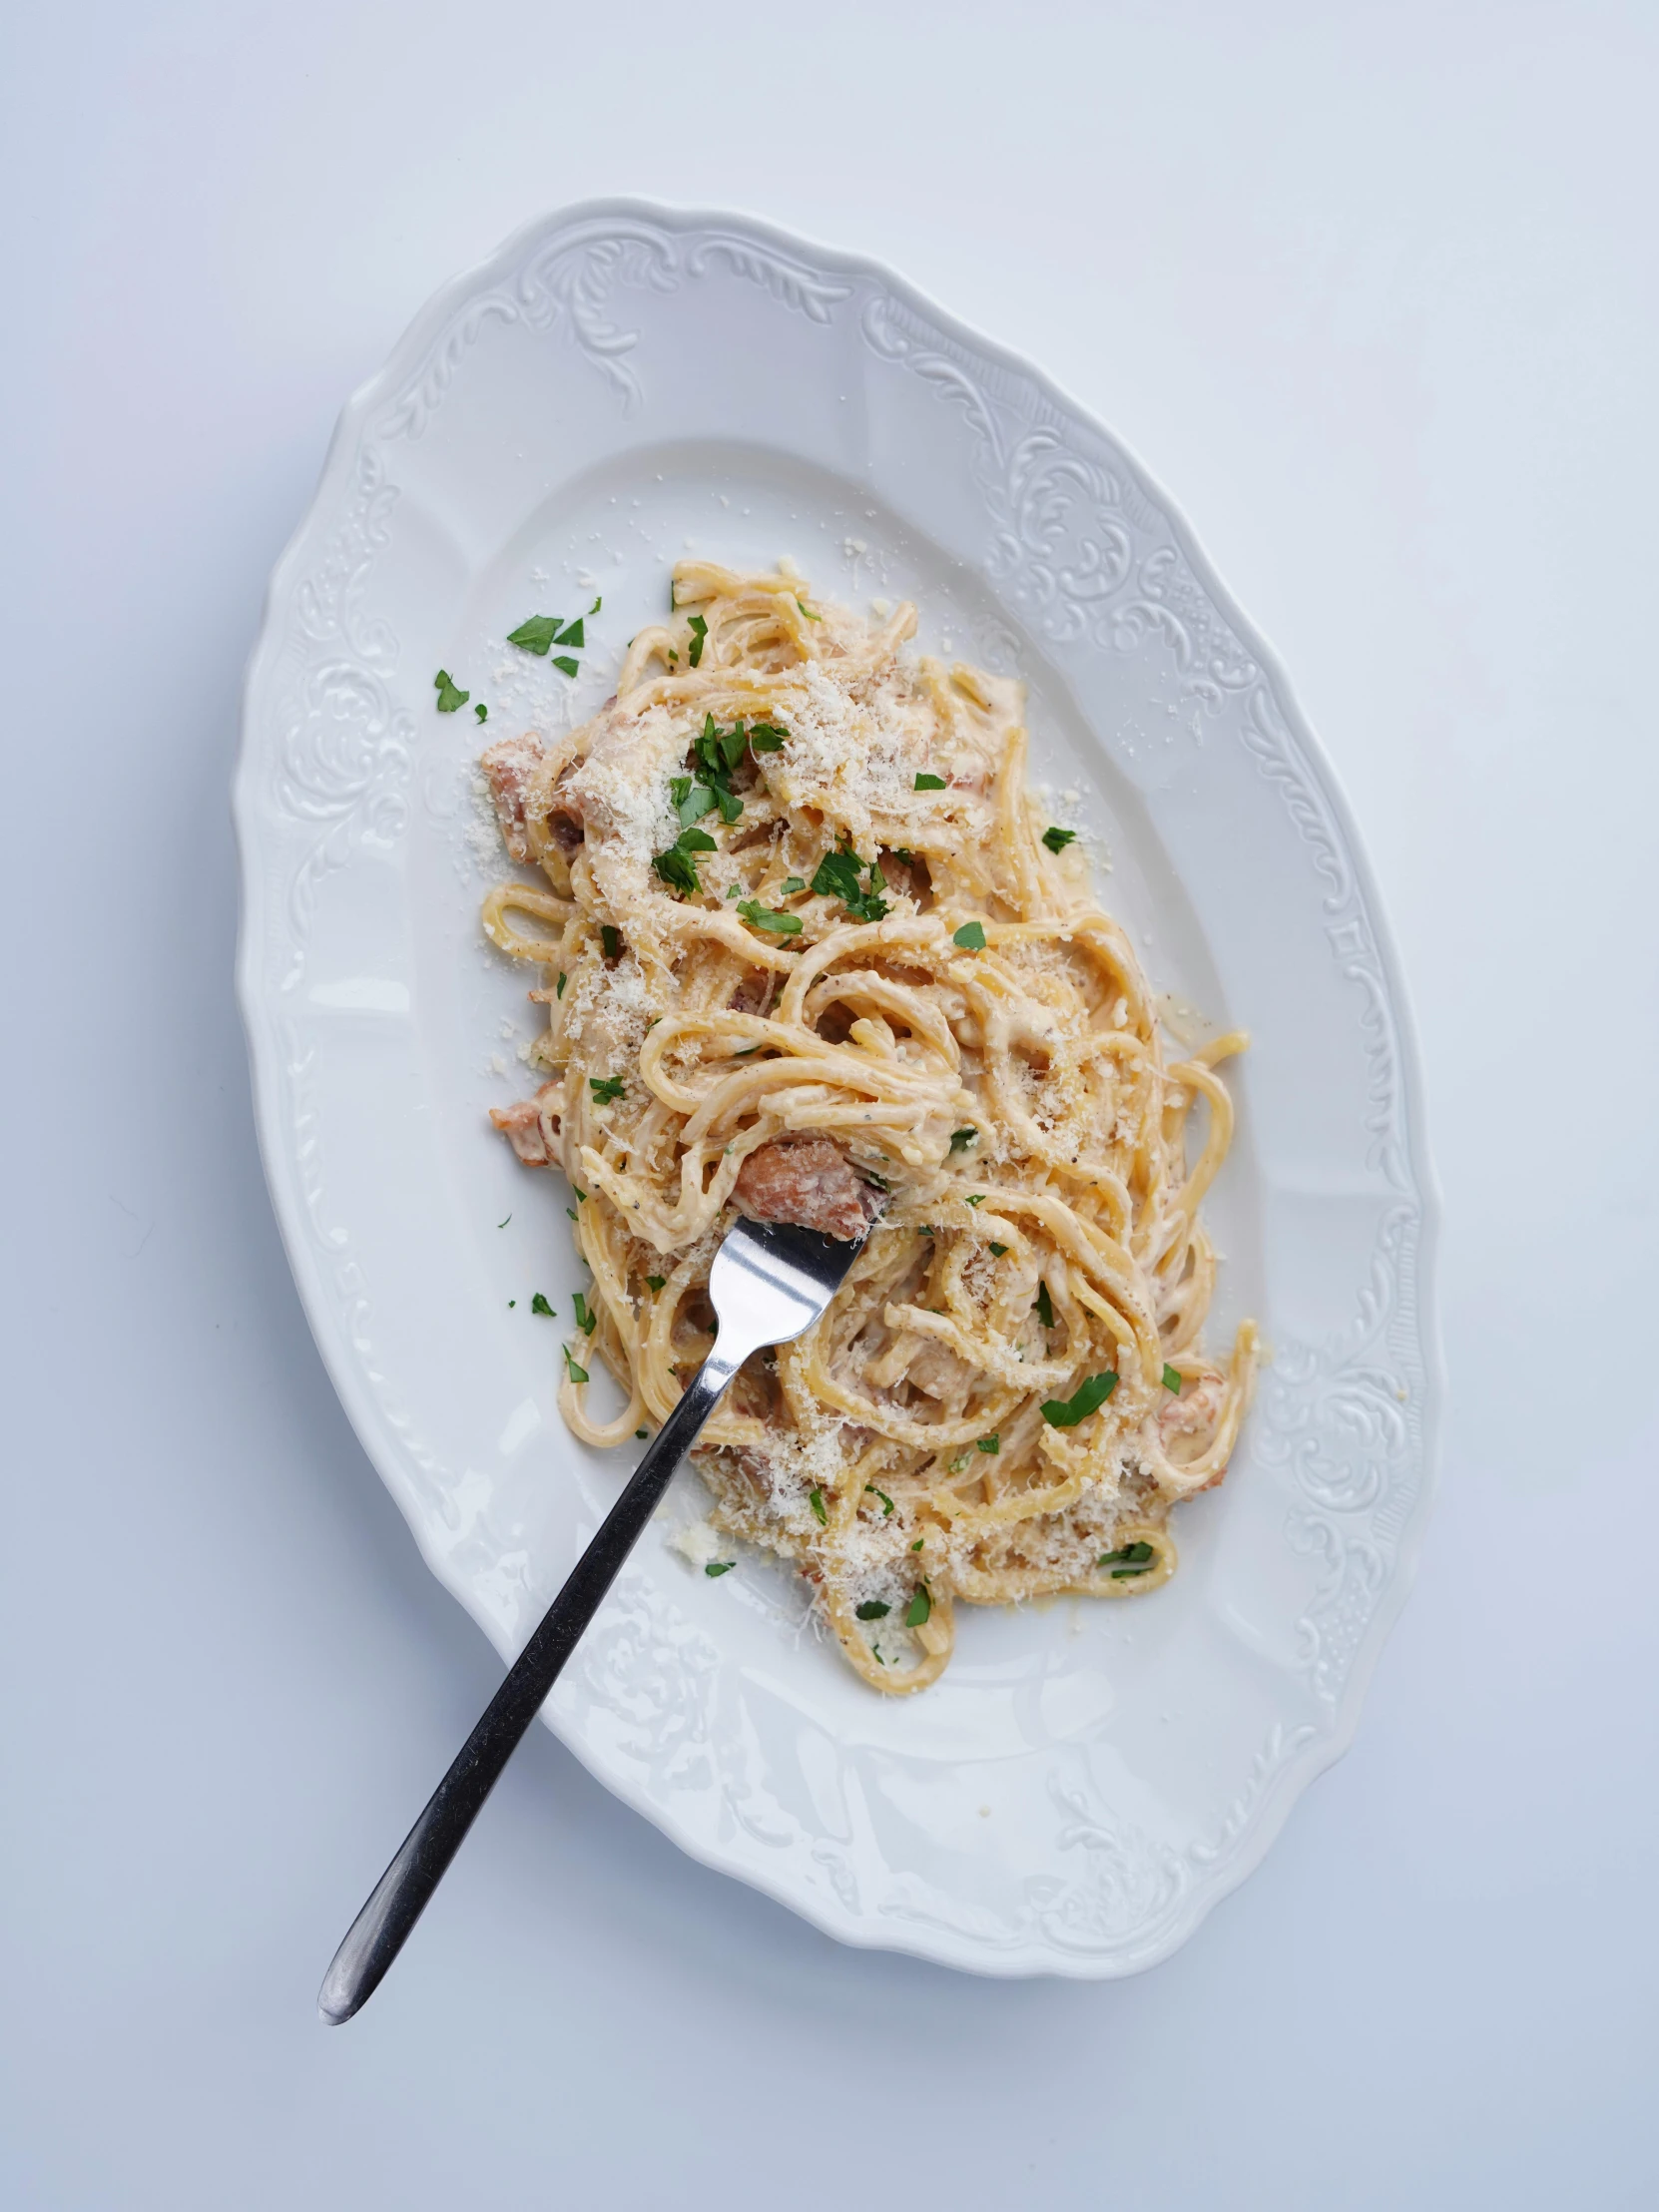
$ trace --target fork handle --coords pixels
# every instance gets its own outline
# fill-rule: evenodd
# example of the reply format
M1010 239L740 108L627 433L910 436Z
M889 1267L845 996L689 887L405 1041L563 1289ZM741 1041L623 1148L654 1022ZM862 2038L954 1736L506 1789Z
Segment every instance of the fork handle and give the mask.
M635 1472L572 1571L343 1938L320 1987L318 2003L323 2020L338 2025L352 2016L372 1993L401 1948L488 1796L642 1533L678 1467L749 1349L717 1344L644 1454Z

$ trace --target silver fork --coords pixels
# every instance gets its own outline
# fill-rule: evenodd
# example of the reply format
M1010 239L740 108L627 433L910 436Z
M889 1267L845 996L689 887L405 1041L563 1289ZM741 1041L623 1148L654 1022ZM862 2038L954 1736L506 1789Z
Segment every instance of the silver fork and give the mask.
M550 1691L729 1382L752 1352L797 1338L824 1313L860 1247L807 1229L742 1220L730 1231L713 1262L709 1290L719 1325L716 1343L552 1604L348 1931L322 1982L318 2002L323 2020L340 2024L361 2008L395 1958L516 1747Z

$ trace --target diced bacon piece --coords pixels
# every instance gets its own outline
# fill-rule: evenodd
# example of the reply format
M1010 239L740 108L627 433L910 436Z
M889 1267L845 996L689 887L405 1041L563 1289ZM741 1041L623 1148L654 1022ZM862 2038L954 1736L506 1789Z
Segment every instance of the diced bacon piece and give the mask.
M489 786L501 831L508 850L515 861L528 862L533 858L526 833L525 805L529 784L542 763L545 752L538 738L528 734L499 741L481 755L480 766Z
M518 1158L526 1165L543 1166L550 1164L549 1130L556 1136L559 1127L558 1102L562 1095L562 1083L553 1081L543 1085L534 1098L519 1101L507 1109L491 1109L490 1119L507 1136Z
M792 1223L847 1242L863 1237L880 1206L878 1194L858 1177L841 1149L825 1136L803 1136L776 1140L760 1147L746 1159L738 1175L734 1194L739 1210L754 1221Z

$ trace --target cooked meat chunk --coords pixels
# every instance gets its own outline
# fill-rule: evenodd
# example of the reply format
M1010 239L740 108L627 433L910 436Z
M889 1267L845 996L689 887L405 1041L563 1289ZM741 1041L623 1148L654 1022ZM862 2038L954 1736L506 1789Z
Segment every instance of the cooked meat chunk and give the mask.
M841 1149L825 1136L803 1136L776 1140L760 1147L746 1159L736 1180L735 1197L740 1212L757 1221L792 1223L847 1242L863 1237L880 1205L878 1194L858 1177Z
M544 756L540 740L528 734L500 741L484 752L479 763L489 787L504 841L514 861L527 863L533 858L526 833L525 805L528 787Z
M552 1157L549 1147L550 1136L557 1137L559 1127L558 1103L562 1095L562 1083L554 1081L542 1086L534 1098L520 1101L505 1110L491 1109L490 1117L495 1126L507 1135L518 1158L526 1165L539 1166L548 1165Z

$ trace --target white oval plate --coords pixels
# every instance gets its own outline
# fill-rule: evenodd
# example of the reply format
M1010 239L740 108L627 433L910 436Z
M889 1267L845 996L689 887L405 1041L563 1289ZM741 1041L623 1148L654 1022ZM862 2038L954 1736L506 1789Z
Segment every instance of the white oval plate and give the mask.
M1219 584L1178 512L1113 438L1017 358L975 337L887 273L742 220L608 201L539 221L435 297L341 419L311 511L277 567L248 682L236 808L246 877L240 974L265 1162L279 1223L316 1340L353 1424L435 1571L507 1657L518 1650L627 1472L569 1438L555 1410L555 1369L577 1286L560 1182L519 1169L484 1117L530 1081L514 1053L533 1028L522 977L483 943L475 907L502 859L476 809L474 712L435 714L437 668L490 707L489 736L586 717L610 691L625 639L666 605L668 565L688 550L757 565L791 554L827 596L915 598L924 642L1029 680L1036 775L1095 840L1105 902L1133 927L1155 985L1256 1039L1239 1080L1238 1144L1207 1210L1225 1260L1212 1342L1254 1312L1275 1355L1226 1485L1177 1514L1182 1573L1152 1598L965 1612L945 1680L913 1701L874 1697L807 1625L797 1582L759 1559L709 1580L667 1541L701 1504L687 1472L549 1703L550 1724L597 1775L695 1856L769 1892L833 1935L991 1973L1126 1974L1167 1955L1262 1857L1299 1791L1348 1744L1382 1639L1404 1594L1427 1508L1438 1374L1427 1298L1432 1209L1408 1019L1387 936L1345 805L1273 659ZM604 594L574 683L502 642L530 612L576 613ZM559 1323L529 1315L534 1290L552 1297Z

